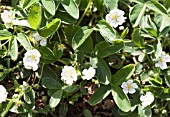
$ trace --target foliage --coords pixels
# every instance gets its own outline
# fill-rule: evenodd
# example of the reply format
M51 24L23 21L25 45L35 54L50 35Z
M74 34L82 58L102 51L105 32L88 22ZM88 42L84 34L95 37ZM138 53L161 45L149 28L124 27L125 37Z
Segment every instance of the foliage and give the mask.
M6 91L8 94L7 99L0 102L0 116L3 117L12 112L22 117L35 117L39 115L44 116L54 116L59 115L60 117L67 116L69 105L73 105L81 99L91 107L101 103L108 98L114 101L114 105L110 109L113 116L138 117L148 117L161 115L162 116L168 116L170 107L170 71L169 63L170 59L169 53L170 47L170 40L169 36L170 26L170 4L169 0L15 0L11 2L11 7L7 11L0 7L1 14L0 25L0 83L1 87L5 87L4 92L0 92L0 98ZM138 86L133 94L128 94L123 91L121 85L130 79ZM149 104L144 106L141 98L148 92L154 101L149 102ZM92 112L88 107L81 112L87 117L91 117L96 114ZM90 83L97 88L94 90L89 90ZM128 85L124 90L131 90L132 86ZM40 55L35 54L32 50L37 50ZM43 45L38 42L45 38ZM15 16L9 15L4 16L9 12ZM38 37L33 35L38 33ZM23 58L27 56L27 60Z

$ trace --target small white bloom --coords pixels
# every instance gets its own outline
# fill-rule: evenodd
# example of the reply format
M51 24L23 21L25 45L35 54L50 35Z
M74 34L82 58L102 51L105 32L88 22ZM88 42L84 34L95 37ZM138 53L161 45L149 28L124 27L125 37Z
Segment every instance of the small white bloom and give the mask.
M81 77L85 80L90 80L93 76L94 78L94 76L96 72L96 70L92 67L88 68L90 69L84 69L82 72L83 76Z
M5 100L6 102L7 94L8 94L4 86L0 85L0 103L4 102Z
M125 21L126 17L124 17L124 13L125 15L124 11L118 9L114 9L110 11L109 14L106 15L106 20L109 24L115 28L119 25L122 25Z
M29 84L27 82L23 81L23 85L21 85L22 90L25 91L29 86Z
M1 14L1 18L7 28L12 28L13 24L13 21L15 17L14 13L11 11L4 10Z
M71 85L73 84L73 81L77 81L77 74L75 68L71 66L64 66L64 68L62 70L61 76L61 80L63 80L66 84Z
M136 92L135 88L138 88L137 84L132 82L134 81L132 80L128 80L127 82L123 82L121 86L123 89L123 91L126 95L128 93L132 94Z
M41 41L40 39L40 44L41 46L45 46L47 44L47 40L46 39L42 39Z
M142 103L142 107L144 108L148 106L154 101L154 97L151 92L147 92L146 95L142 95L140 98L140 99Z
M33 36L34 37L36 41L40 41L40 45L43 46L44 46L48 43L47 42L46 38L41 36L37 33L34 33Z
M27 69L33 69L33 71L36 71L38 68L38 64L40 60L41 55L40 54L38 50L36 49L32 49L34 50L30 50L26 52L24 58L23 59L24 67Z
M165 54L164 50L163 52L162 50L161 57L160 55L158 63L155 64L156 67L159 67L163 70L167 68L167 66L166 62L170 62L170 56Z

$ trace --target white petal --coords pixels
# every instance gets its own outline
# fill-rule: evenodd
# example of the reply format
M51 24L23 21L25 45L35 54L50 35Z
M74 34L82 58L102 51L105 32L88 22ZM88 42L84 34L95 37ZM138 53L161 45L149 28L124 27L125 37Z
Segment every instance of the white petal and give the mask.
M138 85L136 83L132 83L131 86L134 88L138 88Z
M127 84L132 84L133 82L133 80L129 80L128 79Z
M127 84L126 82L123 82L121 86L122 88L126 88Z
M40 42L41 47L42 46L45 46L47 44L47 40L46 39L42 39Z
M166 63L167 62L170 62L170 56L167 55L164 59Z
M126 95L128 92L129 92L127 88L124 88L123 91Z
M166 62L161 62L160 64L160 68L163 70L167 68L167 66Z
M131 88L130 90L129 88L129 93L132 94L136 92L137 91L133 88Z

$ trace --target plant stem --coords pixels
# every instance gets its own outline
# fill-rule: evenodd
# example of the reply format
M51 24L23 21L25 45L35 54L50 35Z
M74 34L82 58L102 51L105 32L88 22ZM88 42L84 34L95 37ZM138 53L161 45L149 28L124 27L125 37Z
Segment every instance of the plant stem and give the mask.
M81 21L85 18L84 17L86 14L88 10L91 5L92 0L90 0L85 10L80 19L77 23L77 25L80 25Z

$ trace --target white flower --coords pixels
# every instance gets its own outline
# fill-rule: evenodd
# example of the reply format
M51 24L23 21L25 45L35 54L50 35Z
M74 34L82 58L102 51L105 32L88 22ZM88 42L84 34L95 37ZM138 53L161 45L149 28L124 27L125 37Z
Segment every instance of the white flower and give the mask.
M158 63L155 64L156 67L159 67L163 70L167 68L167 66L166 62L170 62L170 56L166 55L164 51L162 51L161 56L160 55Z
M47 43L47 39L41 36L37 33L34 33L33 36L34 37L36 41L40 41L40 45L43 46L45 46Z
M92 67L88 68L90 69L84 69L82 72L83 76L81 77L85 80L90 80L93 76L94 78L94 76L96 72L96 70Z
M33 69L33 71L36 71L38 68L38 64L40 60L41 55L40 54L38 50L36 49L32 49L34 50L30 50L26 52L24 58L23 59L24 67L27 69Z
M109 14L106 15L106 20L109 24L115 28L119 25L122 25L124 22L126 18L125 16L124 18L124 13L125 15L124 11L118 9L114 9L110 11Z
M0 85L0 103L4 102L5 100L6 102L7 94L8 94L4 86Z
M13 21L15 17L14 13L11 11L4 10L1 14L1 18L7 28L12 28L13 24Z
M128 80L127 82L123 82L121 86L123 89L123 91L126 95L128 93L132 94L136 92L135 88L138 88L137 84L132 82L134 81L132 80Z
M62 70L61 76L61 80L63 80L66 84L71 85L73 84L73 81L77 81L77 74L75 68L71 66L64 66L64 68Z
M29 86L29 84L27 82L23 81L23 85L21 85L21 88L24 92Z
M148 106L154 101L154 97L151 92L147 92L145 96L143 94L140 98L140 99L142 103L142 107L144 108Z
M41 41L40 39L40 44L41 46L45 46L47 44L47 40L46 39L42 39Z

